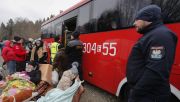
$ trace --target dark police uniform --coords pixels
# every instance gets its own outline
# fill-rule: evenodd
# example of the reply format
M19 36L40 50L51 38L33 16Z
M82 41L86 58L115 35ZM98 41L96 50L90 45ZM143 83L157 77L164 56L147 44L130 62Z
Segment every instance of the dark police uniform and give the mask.
M127 67L127 71L126 76L127 74L127 80L130 87L131 88L128 102L169 102L170 94L170 90L169 79L170 73L174 60L176 47L177 39L176 35L170 30L166 27L163 24L160 20L155 19L155 21L153 18L153 22L141 32L143 35L137 42L132 49L131 53L128 60Z
M83 77L82 79L82 68L81 67L82 63L82 59L83 51L82 53L83 49L83 45L82 41L78 40L79 39L75 39L71 41L67 44L65 51L68 57L68 62L69 68L73 67L70 65L74 62L78 62L79 64L78 70L79 72L79 77L82 81Z

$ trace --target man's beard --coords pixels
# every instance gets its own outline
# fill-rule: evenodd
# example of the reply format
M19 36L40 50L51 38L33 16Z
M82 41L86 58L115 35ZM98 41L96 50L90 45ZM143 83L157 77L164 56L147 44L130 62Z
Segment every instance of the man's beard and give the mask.
M145 27L141 27L143 28L138 28L137 32L141 34L144 34Z

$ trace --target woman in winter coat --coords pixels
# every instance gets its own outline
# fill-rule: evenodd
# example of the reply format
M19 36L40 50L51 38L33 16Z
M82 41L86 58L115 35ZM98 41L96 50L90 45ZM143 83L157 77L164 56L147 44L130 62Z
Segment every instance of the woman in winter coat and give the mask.
M26 49L28 53L26 55L26 61L29 62L30 62L31 54L33 47L33 45L31 41L30 40L27 44L27 45Z
M15 53L13 49L13 42L11 41L7 41L6 40L5 45L2 51L2 56L4 60L4 62L6 62L9 73L10 74L12 74L16 72L16 63L15 59L16 57Z
M43 45L43 42L41 40L37 40L39 41L36 41L35 46L32 50L31 55L31 59L29 60L36 62L34 63L43 64L47 63L47 52Z

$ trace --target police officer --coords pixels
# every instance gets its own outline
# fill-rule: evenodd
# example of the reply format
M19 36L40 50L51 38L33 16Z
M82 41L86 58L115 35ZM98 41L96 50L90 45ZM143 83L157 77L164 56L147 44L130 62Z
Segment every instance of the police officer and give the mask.
M73 67L71 65L73 62L78 62L79 64L78 70L79 72L79 77L82 81L83 77L82 79L82 70L81 66L82 62L82 57L83 51L82 53L83 49L83 45L82 41L79 40L79 35L81 34L77 31L74 31L71 36L71 41L69 41L66 47L65 52L67 54L68 58L68 63L69 61L68 65L70 65L69 67L69 68Z
M60 45L58 42L59 41L59 37L55 37L54 40L54 41L51 45L50 49L51 53L51 61L53 64L53 61L57 52L58 52Z
M133 47L127 63L127 80L130 87L130 91L129 98L128 102L169 102L170 96L170 89L169 78L173 62L174 62L175 53L177 40L177 36L170 30L166 27L163 24L161 20L161 8L156 5L149 5L149 6L142 8L137 14L134 25L135 25L136 30L143 35L137 42Z

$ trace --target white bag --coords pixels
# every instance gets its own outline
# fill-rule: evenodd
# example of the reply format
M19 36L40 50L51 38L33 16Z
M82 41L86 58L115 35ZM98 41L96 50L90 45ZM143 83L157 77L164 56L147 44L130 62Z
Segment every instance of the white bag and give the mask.
M75 80L75 83L70 87L64 91L59 89L60 88L55 88L47 92L45 96L40 96L42 97L38 99L37 102L72 102L73 97L76 92L81 84L83 82Z
M59 80L58 79L59 76L57 71L55 70L53 71L52 72L52 83L53 85L57 85Z

